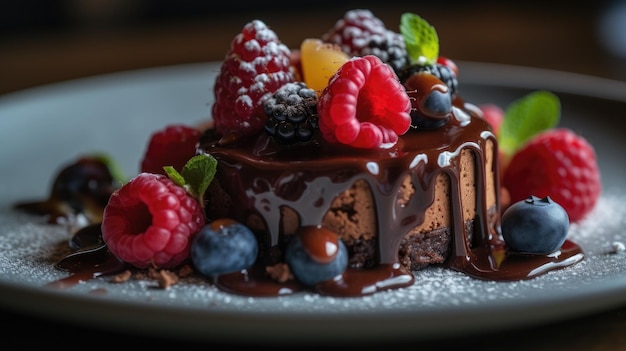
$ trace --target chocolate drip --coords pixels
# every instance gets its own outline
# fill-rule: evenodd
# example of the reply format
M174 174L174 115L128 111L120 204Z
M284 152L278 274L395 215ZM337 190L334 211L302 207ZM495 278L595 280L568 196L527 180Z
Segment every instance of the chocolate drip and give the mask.
M413 283L413 276L398 265L398 253L401 242L411 230L423 223L425 210L433 203L436 176L443 172L450 180L451 224L449 229L452 240L450 254L443 265L480 279L501 280L527 279L550 270L574 264L583 258L582 250L575 244L568 241L561 251L552 255L519 255L508 253L500 233L499 194L495 194L496 203L491 206L487 203L486 172L493 172L495 190L500 188L497 162L492 162L491 169L486 169L487 142L492 144L492 160L498 157L497 142L484 120L476 115L474 106L457 99L451 120L444 126L436 130L410 131L401 137L397 145L390 149L372 150L358 150L337 145L330 146L318 140L307 144L288 147L278 145L268 137L262 135L256 140L232 140L223 145L218 139L205 140L201 148L219 160L217 176L224 190L233 200L229 215L244 223L254 214L263 220L265 231L270 238L268 251L281 243L281 237L292 233L283 233L281 208L288 207L298 215L301 227L321 224L335 196L347 190L358 180L365 180L371 189L376 205L378 267L360 270L350 269L338 279L320 284L314 289L322 294L345 296L365 295L386 289L407 286ZM471 226L466 225L461 197L461 176L460 155L463 150L470 150L475 159L476 215ZM399 197L403 178L410 176L416 192L407 203L401 204Z
M286 207L296 213L299 227L320 225L338 193L349 190L357 181L365 181L370 188L375 205L376 225L375 247L376 263L373 267L359 268L350 267L342 275L308 288L291 279L273 280L265 266L267 260L261 259L254 266L240 272L216 276L212 282L222 290L235 294L260 297L285 295L308 289L324 295L339 296L363 296L384 290L410 286L416 282L411 270L400 263L399 251L408 234L425 221L425 212L434 202L437 177L443 173L449 180L451 222L447 228L436 229L436 235L450 235L450 246L444 266L479 279L506 281L527 279L577 263L584 258L581 248L569 240L558 251L548 255L521 254L508 251L500 232L500 209L497 141L484 120L476 115L474 106L456 99L452 119L439 129L422 131L412 130L405 134L392 149L363 150L337 145L329 145L319 140L300 145L282 146L263 134L257 138L222 140L209 131L203 136L201 148L219 160L216 179L231 203L227 210L227 216L242 223L249 223L252 217L261 228L256 228L263 247L261 251L274 260L271 264L280 263L282 248L287 236L295 234L296 229L287 230L283 224ZM58 263L57 268L69 271L73 275L48 285L59 287L71 286L79 281L121 271L126 266L111 254L101 240L98 225L85 230L71 242L79 250ZM460 154L468 151L473 155L476 216L470 219L465 218L461 190L463 179ZM400 199L403 182L409 176L414 192L406 202ZM488 174L493 174L493 194L488 194ZM487 200L489 196L495 197L495 204ZM209 208L207 217L214 219ZM493 161L488 169L487 158Z
M56 263L55 267L60 270L70 272L69 276L49 283L47 286L61 289L70 288L82 281L86 281L99 276L103 276L118 273L124 271L127 267L127 265L110 252L102 239L100 223L95 223L84 227L77 231L70 240L69 245L74 251L63 258Z

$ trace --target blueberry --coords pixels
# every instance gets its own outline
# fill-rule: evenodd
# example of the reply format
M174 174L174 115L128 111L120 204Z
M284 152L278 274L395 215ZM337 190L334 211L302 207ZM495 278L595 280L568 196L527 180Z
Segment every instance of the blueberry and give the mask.
M248 227L232 220L224 219L220 219L206 225L197 233L192 242L191 249L191 259L194 266L200 273L206 276L213 276L240 271L248 268L253 265L256 260L258 252L258 243L256 237Z
M422 109L423 113L429 116L445 118L447 116L449 116L452 110L452 100L451 95L449 90L443 91L433 89L426 97L423 102Z
M569 218L564 208L549 197L540 198L535 196L530 196L529 198L515 203L508 208L503 214L501 226L503 237L509 249L522 253L545 254L551 253L559 249L564 242L568 233L569 225Z
M348 266L348 253L346 247L336 234L320 227L311 227L302 228L301 231L292 238L287 245L285 253L285 261L289 266L295 278L304 285L311 286L323 281L331 279L343 273Z
M413 74L403 83L411 100L412 108L410 113L412 121L411 126L416 129L433 129L441 127L448 122L452 114L452 94L448 86L434 75L426 71L421 71Z

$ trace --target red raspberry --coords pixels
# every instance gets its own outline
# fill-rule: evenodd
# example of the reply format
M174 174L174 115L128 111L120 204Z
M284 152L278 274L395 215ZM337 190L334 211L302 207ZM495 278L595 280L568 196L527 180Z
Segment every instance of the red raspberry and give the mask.
M378 57L371 55L361 57L354 57L339 68L330 79L328 85L322 92L318 103L319 127L325 140L332 143L340 143L359 148L376 148L393 146L398 141L398 136L407 132L411 123L411 103L405 90L389 65L383 63Z
M515 153L504 173L503 180L503 185L509 191L511 204L527 198L531 195L542 197L549 196L567 210L571 222L577 222L593 209L599 197L601 190L600 174L594 149L584 138L565 128L557 128L540 133L531 139L519 150Z
M270 29L261 20L253 20L244 26L242 32L235 36L217 77L214 86L215 102L212 107L212 113L215 124L216 131L223 136L231 135L246 136L253 135L263 130L267 118L263 111L262 102L284 84L295 81L295 77L291 69L291 53L289 48L280 42L275 32Z
M185 189L177 185L167 177L157 174L141 173L113 193L104 211L101 229L103 238L111 252L121 260L139 268L174 268L189 259L191 238L205 225L203 210L198 201L187 193Z
M200 130L183 125L168 125L163 129L152 134L145 154L140 167L141 172L160 174L167 175L163 168L165 166L171 166L175 169L180 172L187 161L196 154L196 147L201 134Z

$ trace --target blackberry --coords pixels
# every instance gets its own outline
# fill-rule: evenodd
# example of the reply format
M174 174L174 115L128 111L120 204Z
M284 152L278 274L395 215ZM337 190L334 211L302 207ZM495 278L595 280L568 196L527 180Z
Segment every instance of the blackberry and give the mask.
M406 49L404 38L401 34L387 29L382 21L373 14L370 10L362 9L358 9L349 11L327 32L322 37L323 42L338 44L347 55L360 57L368 55L373 55L378 57L385 63L389 64L397 75L408 63L408 55Z
M398 33L391 31L387 31L382 35L372 35L367 46L363 47L359 53L359 56L372 55L379 57L384 62L390 65L396 74L399 74L408 64L408 57L405 45L404 38Z
M312 89L308 88L304 82L292 82L284 85L272 94L272 96L265 101L263 106L264 111L268 118L265 125L265 130L267 134L275 138L280 142L284 144L290 144L298 142L306 142L310 141L318 128L318 123L317 106L318 98L316 92Z
M446 84L450 90L452 96L456 95L458 88L458 81L456 76L451 68L445 65L438 63L430 65L412 65L402 69L398 75L401 82L406 82L413 74L421 72L427 72L433 75Z

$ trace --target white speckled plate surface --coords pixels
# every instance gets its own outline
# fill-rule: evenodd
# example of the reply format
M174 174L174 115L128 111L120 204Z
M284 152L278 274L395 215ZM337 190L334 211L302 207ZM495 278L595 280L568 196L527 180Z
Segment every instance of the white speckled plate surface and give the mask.
M0 185L0 306L32 314L105 329L168 334L184 338L220 340L244 335L262 341L270 337L272 342L300 342L349 341L357 332L361 341L370 339L432 337L530 325L572 317L626 304L626 253L611 253L616 243L626 243L626 190L622 184L626 171L622 157L626 144L621 131L615 126L626 109L626 83L560 72L459 61L461 94L469 101L476 103L494 102L502 106L532 90L548 89L561 96L562 124L582 133L596 148L604 185L602 196L595 210L585 221L571 226L569 238L581 245L587 256L580 264L527 281L504 283L480 281L449 270L432 267L416 273L416 284L408 288L384 292L361 298L336 298L307 294L273 298L252 298L228 295L203 282L184 281L166 290L156 289L145 281L116 285L97 278L66 290L52 290L43 285L66 275L53 267L55 250L69 240L65 227L46 224L43 219L13 211L10 206L18 200L41 199L48 195L53 176L61 165L86 152L101 151L111 154L120 162L127 174L136 174L147 140L152 132L172 122L195 124L207 119L212 101L211 90L218 63L187 65L127 72L56 84L0 96L0 163L2 170ZM281 329L281 334L267 332Z

